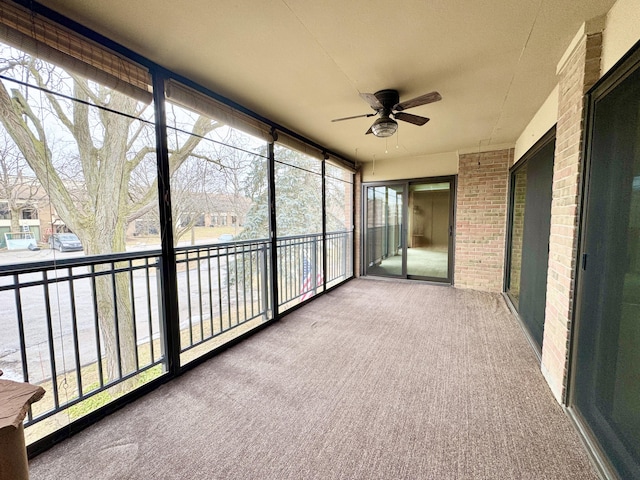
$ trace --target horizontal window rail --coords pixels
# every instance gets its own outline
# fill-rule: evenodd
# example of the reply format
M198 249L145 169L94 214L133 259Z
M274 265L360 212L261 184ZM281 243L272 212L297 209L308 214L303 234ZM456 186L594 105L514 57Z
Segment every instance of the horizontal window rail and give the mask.
M158 251L65 259L0 267L0 324L3 338L0 365L5 378L42 385L48 393L28 414L26 425L32 425L66 410L66 419L56 419L57 426L65 420L70 421L151 379L165 372L164 329L159 305L161 257ZM80 404L85 401L92 403L87 407Z

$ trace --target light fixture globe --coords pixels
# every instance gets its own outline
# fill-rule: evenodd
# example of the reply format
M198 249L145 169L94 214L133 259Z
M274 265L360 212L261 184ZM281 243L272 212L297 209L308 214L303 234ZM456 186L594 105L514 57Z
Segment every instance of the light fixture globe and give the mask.
M396 121L392 119L388 116L382 116L375 121L371 127L371 130L374 135L378 137L388 137L393 135L397 131L398 125Z

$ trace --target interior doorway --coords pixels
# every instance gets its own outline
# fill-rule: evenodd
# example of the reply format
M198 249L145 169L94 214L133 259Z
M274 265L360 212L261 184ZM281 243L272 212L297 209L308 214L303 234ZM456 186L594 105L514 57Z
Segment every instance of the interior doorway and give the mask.
M363 191L365 227L364 252L364 275L370 275L420 279L448 283L452 283L453 239L453 214L455 177L440 177L436 178L406 181L363 184Z

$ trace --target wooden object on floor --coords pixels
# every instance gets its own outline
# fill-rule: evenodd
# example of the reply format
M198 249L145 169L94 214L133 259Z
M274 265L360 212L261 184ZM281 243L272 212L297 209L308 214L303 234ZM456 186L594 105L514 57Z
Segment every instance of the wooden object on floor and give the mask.
M38 401L43 397L45 390L41 387L25 383L16 382L8 380L0 380L0 480L25 480L29 478L28 465L24 433L23 421L31 404Z

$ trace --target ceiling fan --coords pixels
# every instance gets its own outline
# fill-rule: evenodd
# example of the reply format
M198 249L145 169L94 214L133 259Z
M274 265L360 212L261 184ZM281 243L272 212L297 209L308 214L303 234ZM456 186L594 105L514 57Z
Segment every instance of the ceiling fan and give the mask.
M403 102L399 102L399 95L397 90L385 89L372 94L368 93L361 93L360 95L370 106L376 112L361 115L339 118L331 121L334 122L379 115L381 116L370 127L366 134L373 134L379 137L388 137L392 135L396 132L398 125L394 119L404 121L416 125L421 126L427 123L431 119L416 115L405 113L404 110L431 103L436 102L442 99L441 95L435 91L420 96Z

